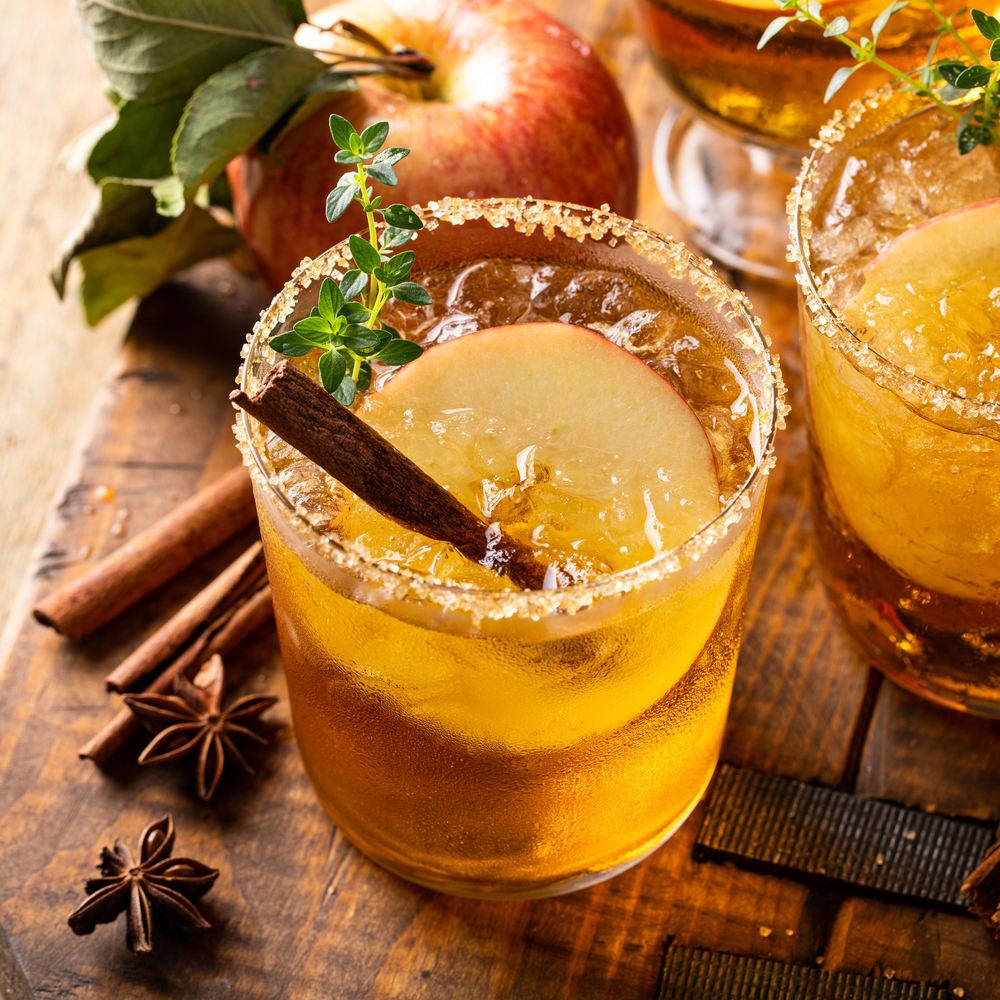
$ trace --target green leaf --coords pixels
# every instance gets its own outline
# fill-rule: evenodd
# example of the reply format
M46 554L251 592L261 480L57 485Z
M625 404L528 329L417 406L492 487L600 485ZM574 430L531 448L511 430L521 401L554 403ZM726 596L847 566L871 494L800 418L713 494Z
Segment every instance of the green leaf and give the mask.
M376 356L379 361L390 366L397 366L405 364L419 357L423 352L423 348L414 342L402 339L392 339Z
M994 16L988 14L978 9L972 9L971 15L981 35L988 40L996 40L1000 39L1000 21Z
M337 284L330 277L325 277L321 286L318 302L318 308L321 315L332 323L336 319L338 311L345 303L345 298Z
M399 147L392 147L379 153L373 160L373 165L378 164L386 164L392 166L410 154L410 149Z
M971 89L977 87L984 86L989 82L991 75L991 70L984 66L973 65L964 70L954 81L954 86L960 89Z
M152 184L152 192L156 200L156 210L161 215L172 218L179 217L185 209L187 204L182 183L179 178L171 175Z
M398 178L392 166L387 164L375 164L373 163L366 168L368 175L373 179L389 186L396 186L398 183Z
M964 63L957 61L953 61L940 64L937 68L939 74L950 85L955 86L958 78L966 68Z
M351 74L334 70L329 70L310 85L301 99L278 118L258 142L258 150L266 155L279 146L286 133L293 129L336 99L336 94L358 89L357 81Z
M391 227L414 231L423 228L423 223L412 209L404 205L395 204L381 210L386 223Z
M413 282L403 282L394 286L391 291L393 298L403 302L418 305L429 305L432 301L430 294L421 286Z
M859 63L853 66L840 68L833 74L824 97L824 103L828 102L842 87L850 76L863 65Z
M66 278L69 266L73 258L87 251L114 244L134 236L153 237L169 225L168 220L156 212L156 201L149 184L127 180L107 178L100 183L97 194L86 217L67 238L60 250L50 276L60 298L64 295Z
M831 22L827 26L823 33L825 37L830 37L842 35L850 29L850 23L846 17L842 16L838 16Z
M328 194L325 209L328 222L333 223L345 212L360 191L360 186L356 184L344 184L336 187Z
M359 155L354 154L347 150L338 150L334 158L336 163L341 164L355 164L363 162L363 157Z
M93 53L111 88L126 100L156 100L169 97L186 97L210 76L249 53L270 45L293 46L294 28L279 0L242 0L238 3L194 0L72 0L77 17Z
M350 302L366 290L368 283L368 275L358 269L351 269L346 272L340 283L340 290L346 303ZM343 305L338 312L345 313Z
M375 153L381 148L384 143L389 131L389 124L385 121L380 121L366 128L361 134L361 141L363 148L365 154L370 155Z
M299 336L310 338L318 344L324 344L333 332L332 322L321 316L317 317L311 316L295 322L293 329Z
M398 331L383 320L379 320L380 324L381 330L388 333L391 339L397 339L401 336Z
M329 350L322 355L319 362L319 371L321 380L324 387L329 393L334 393L342 383L347 373L347 359L339 351Z
M219 175L228 162L257 142L281 114L300 100L310 84L327 72L327 65L302 48L269 47L249 54L210 77L195 90L185 109L173 142L172 161L174 173L181 178L188 193Z
M277 353L290 357L299 357L307 354L317 346L299 337L293 330L273 337L269 342L269 346Z
M879 14L872 26L872 43L876 42L881 32L885 27L889 19L897 12L909 6L909 0L897 0L897 2L893 2Z
M362 238L352 234L349 238L349 246L354 261L361 270L370 275L382 263L379 253L372 245Z
M413 238L413 232L409 230L389 226L383 231L381 245L383 249L387 249L397 247L403 245L408 242Z
M367 322L371 315L370 310L365 307L362 303L348 301L340 311L340 315L351 324Z
M989 58L995 62L1000 62L1000 39L992 41L989 52Z
M338 386L332 391L332 395L345 406L350 406L353 402L356 395L357 388L355 382L349 375L345 376Z
M357 392L363 392L369 388L371 381L372 374L371 365L366 361L360 365L358 379L356 385Z
M170 153L171 143L186 103L182 97L155 102L139 101L127 101L119 107L117 123L100 137L94 146L87 161L87 169L94 181L99 182L106 177L158 179L171 174Z
M341 150L345 150L353 152L352 147L352 139L358 135L352 124L347 119L335 114L331 114L329 121L329 125L332 137L337 145Z
M342 338L345 346L356 351L363 351L378 346L380 338L377 332L358 324L351 324L346 330Z
M190 204L182 216L171 221L154 237L134 236L114 244L78 254L84 273L82 295L87 321L94 324L129 298L147 295L175 273L205 259L230 253L240 245L240 239L235 230L222 226L207 212Z
M762 49L783 27L795 19L795 17L785 16L777 18L770 22L762 34L757 45L758 50Z

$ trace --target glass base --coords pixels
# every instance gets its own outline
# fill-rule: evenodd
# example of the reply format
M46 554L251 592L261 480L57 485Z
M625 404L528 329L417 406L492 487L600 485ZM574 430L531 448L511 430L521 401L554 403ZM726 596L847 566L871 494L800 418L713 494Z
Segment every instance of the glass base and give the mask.
M794 267L785 259L789 243L786 200L801 165L802 151L758 144L714 128L687 109L675 106L664 115L654 138L653 169L659 192L667 206L691 227L691 240L698 248L724 266L781 283L794 283Z

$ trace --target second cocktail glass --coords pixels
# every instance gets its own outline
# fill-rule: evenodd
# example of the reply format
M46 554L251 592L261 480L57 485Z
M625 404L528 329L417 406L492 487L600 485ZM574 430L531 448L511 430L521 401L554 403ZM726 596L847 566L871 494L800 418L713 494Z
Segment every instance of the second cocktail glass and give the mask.
M434 306L401 309L392 321L404 334L430 346L494 326L548 320L588 327L631 352L682 393L706 432L718 467L721 513L682 543L625 569L557 589L525 591L426 574L426 545L375 558L350 524L373 524L354 498L251 418L242 416L236 429L254 481L295 727L304 765L325 808L347 836L374 860L406 878L435 889L488 898L545 896L580 888L627 868L661 844L692 811L714 771L724 729L765 482L784 408L778 365L740 296L677 243L607 212L526 200L456 201L430 205L418 240L416 278L434 291ZM301 267L257 325L240 378L249 393L275 362L267 340L310 312L324 275L339 276L349 267L343 244ZM491 480L490 490L528 488L528 448L510 456L509 483ZM616 413L605 413L607 439L616 440ZM447 441L447 422L467 417L445 409L441 432ZM529 473L542 484L552 469ZM374 392L389 374L375 374Z

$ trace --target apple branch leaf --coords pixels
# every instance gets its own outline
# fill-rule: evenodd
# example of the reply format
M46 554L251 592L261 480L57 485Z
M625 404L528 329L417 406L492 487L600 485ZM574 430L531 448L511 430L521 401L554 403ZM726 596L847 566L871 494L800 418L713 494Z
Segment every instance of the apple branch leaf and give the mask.
M173 140L172 169L182 181L187 195L218 176L229 161L255 143L282 113L299 101L310 84L327 72L327 65L304 49L269 47L249 54L213 75L196 89L187 104Z
M94 181L99 182L107 177L146 179L155 180L171 174L170 152L172 140L185 106L184 97L175 97L157 101L126 101L119 107L115 124L97 140L87 161L87 169Z
M154 236L132 236L121 241L79 253L78 258L83 269L82 296L87 321L92 325L133 296L146 296L173 274L205 259L230 253L240 245L240 238L236 231L221 225L209 212L191 204L179 218L166 221L164 228Z
M285 0L244 0L238 3L207 3L202 0L72 0L76 14L91 49L111 88L125 100L151 100L189 96L206 78L253 51L269 46L294 47L294 26L288 15L295 8Z

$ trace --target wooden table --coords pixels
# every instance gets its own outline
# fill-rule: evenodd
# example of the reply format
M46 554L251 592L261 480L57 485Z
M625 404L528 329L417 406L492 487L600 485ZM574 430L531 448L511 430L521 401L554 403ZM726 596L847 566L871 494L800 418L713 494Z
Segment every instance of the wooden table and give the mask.
M844 894L691 858L702 808L667 845L633 870L591 889L550 900L488 904L440 895L407 884L374 866L341 837L318 805L302 771L287 719L280 660L272 631L261 630L238 657L253 690L272 690L283 698L274 714L284 724L256 779L229 776L210 806L194 800L185 769L139 769L130 753L101 773L75 751L114 711L101 689L104 672L184 602L233 552L221 552L95 635L70 645L24 616L29 602L118 545L115 523L134 533L236 462L228 401L240 343L261 302L259 287L214 261L141 304L121 354L103 386L8 629L8 652L0 673L0 997L243 998L654 998L669 942L825 967L944 984L971 1000L1000 996L1000 946L971 918ZM801 368L796 350L794 302L789 291L743 282L780 350L794 408L769 488L723 757L726 761L905 804L995 823L1000 819L1000 724L936 709L875 678L855 655L826 605L810 549ZM138 959L126 950L121 923L78 939L64 925L102 846L120 835L132 841L144 824L171 810L179 827L177 850L216 865L223 873L202 906L214 929L187 942L162 933L153 956ZM644 165L639 216L656 228L678 230L656 195L648 165L652 131L670 99L633 33L626 3L542 2L594 45L622 82L641 138ZM68 65L84 65L67 10L48 0L16 24L37 73L47 74L54 87L41 116L69 131L71 112L55 100L65 94L73 109L95 107L96 73L86 70L84 98L57 58L45 63L43 37L64 40ZM28 414L44 412L63 438L79 423L81 391L93 392L95 377L85 372L78 393L30 402L46 378L26 366L20 393ZM19 259L6 244L2 280L12 290L28 283L41 296L37 253ZM75 313L40 300L39 308L57 346L60 316L66 341L88 337ZM53 479L47 474L22 482L18 500L47 505ZM33 523L19 507L13 515L22 534ZM21 334L7 334L19 357L28 349ZM97 486L110 487L114 499L96 500ZM114 325L97 337L113 345ZM14 459L31 451L14 443Z

